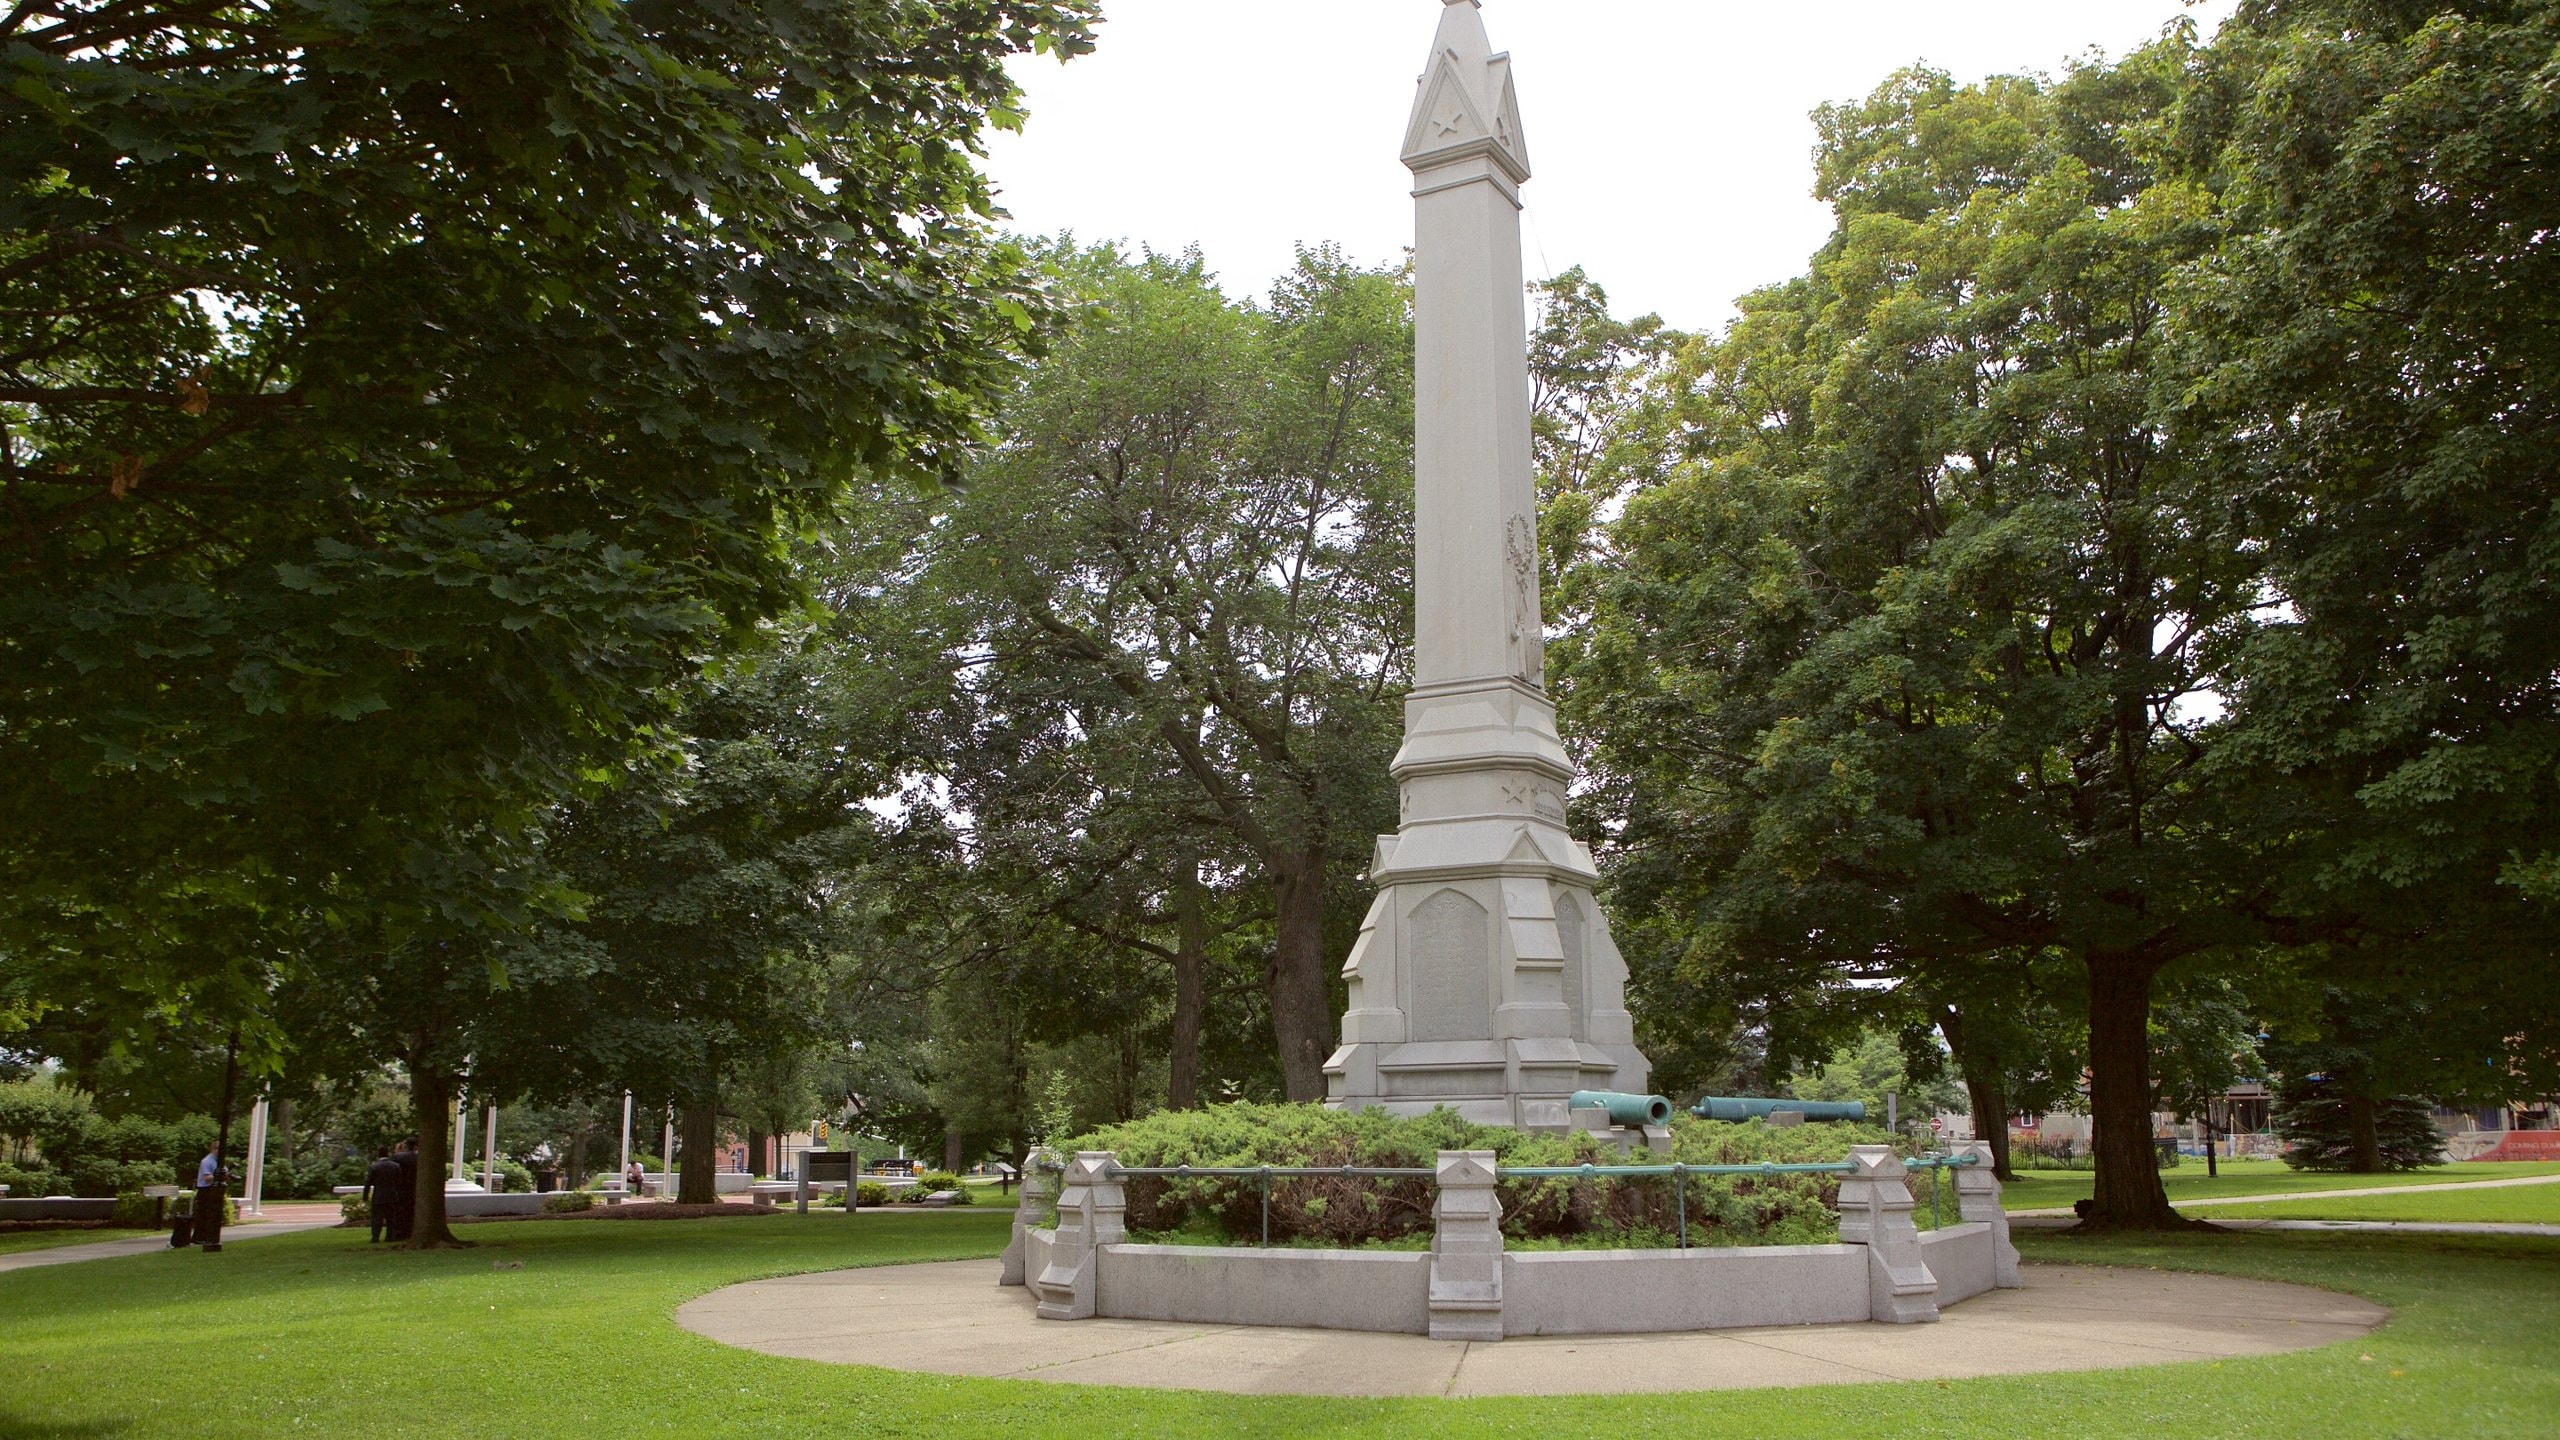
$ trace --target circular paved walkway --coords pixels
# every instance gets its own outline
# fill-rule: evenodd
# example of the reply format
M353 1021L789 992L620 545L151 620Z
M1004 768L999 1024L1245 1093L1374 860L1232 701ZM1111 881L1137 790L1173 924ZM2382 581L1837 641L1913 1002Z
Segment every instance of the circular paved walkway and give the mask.
M681 1307L678 1323L719 1342L786 1357L956 1375L1254 1394L1405 1396L1563 1395L1777 1387L2099 1369L2290 1352L2355 1338L2382 1324L2389 1312L2358 1299L2308 1288L2226 1277L2066 1266L2027 1266L2025 1290L1994 1292L1949 1309L1937 1325L1800 1327L1670 1335L1516 1338L1493 1344L1433 1341L1422 1336L1105 1320L1041 1322L1025 1289L997 1287L993 1260L840 1271L730 1286Z

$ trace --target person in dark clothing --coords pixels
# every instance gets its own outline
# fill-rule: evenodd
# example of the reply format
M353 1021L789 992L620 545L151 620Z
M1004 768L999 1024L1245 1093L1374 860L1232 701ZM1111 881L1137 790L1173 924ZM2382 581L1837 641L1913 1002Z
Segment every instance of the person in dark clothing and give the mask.
M219 1251L221 1247L221 1231L227 1204L227 1185L229 1177L225 1160L218 1146L209 1148L198 1167L193 1213L193 1241L206 1251Z
M403 1140L390 1157L400 1173L394 1187L399 1201L390 1212L387 1222L389 1237L394 1243L406 1243L411 1237L415 1215L419 1163L417 1138L413 1136Z
M414 1196L400 1189L407 1175L388 1149L379 1149L365 1176L365 1193L370 1233L369 1243L379 1243L387 1230L394 1229L394 1217L399 1209L412 1201Z

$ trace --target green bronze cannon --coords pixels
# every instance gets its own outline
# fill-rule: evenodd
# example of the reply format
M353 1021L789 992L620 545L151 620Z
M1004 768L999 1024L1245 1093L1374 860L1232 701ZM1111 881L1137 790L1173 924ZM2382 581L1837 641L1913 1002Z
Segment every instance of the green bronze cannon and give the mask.
M1833 1102L1775 1099L1706 1097L1700 1100L1691 1112L1699 1118L1732 1122L1767 1118L1782 1111L1799 1113L1806 1122L1863 1122L1867 1116L1866 1106L1861 1101Z
M1612 1092L1578 1091L1569 1096L1568 1110L1599 1109L1605 1111L1613 1125L1631 1128L1668 1125L1672 1112L1671 1102L1665 1097Z

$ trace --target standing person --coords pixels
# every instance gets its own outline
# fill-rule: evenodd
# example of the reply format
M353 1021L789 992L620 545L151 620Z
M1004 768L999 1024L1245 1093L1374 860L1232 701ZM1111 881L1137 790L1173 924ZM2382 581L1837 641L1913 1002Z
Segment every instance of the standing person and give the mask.
M387 1229L394 1231L394 1240L399 1239L393 1216L411 1199L400 1188L408 1176L388 1148L379 1148L365 1175L365 1188L370 1234L369 1243L381 1243Z
M193 1213L193 1238L207 1251L218 1251L227 1200L227 1172L218 1142L210 1147L198 1167Z
M395 1243L407 1243L411 1237L416 1212L419 1157L417 1136L410 1136L401 1141L392 1154L392 1160L400 1172L395 1185L397 1201L390 1211L386 1226L390 1239Z

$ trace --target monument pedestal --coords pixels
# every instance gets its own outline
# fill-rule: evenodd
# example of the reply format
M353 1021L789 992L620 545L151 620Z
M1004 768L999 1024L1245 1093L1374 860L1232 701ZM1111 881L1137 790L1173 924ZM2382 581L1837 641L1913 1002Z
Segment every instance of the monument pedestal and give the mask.
M1572 1129L1566 1101L1575 1090L1645 1091L1649 1071L1622 1000L1626 972L1592 892L1598 877L1590 852L1565 829L1564 796L1572 771L1555 736L1552 707L1539 687L1518 680L1417 691L1408 702L1408 742L1395 763L1406 816L1397 835L1380 837L1370 878L1381 887L1344 970L1350 992L1340 1047L1327 1063L1329 1104L1416 1114L1447 1105L1475 1122L1543 1131Z

